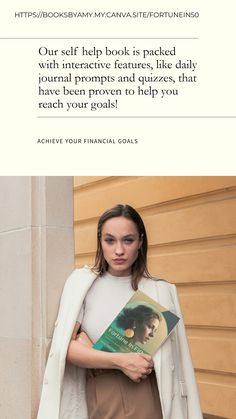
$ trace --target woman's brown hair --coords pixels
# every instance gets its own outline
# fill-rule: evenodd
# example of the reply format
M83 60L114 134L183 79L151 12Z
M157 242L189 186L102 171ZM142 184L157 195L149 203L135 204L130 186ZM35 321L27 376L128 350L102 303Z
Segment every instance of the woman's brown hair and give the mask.
M138 289L138 284L143 276L147 277L151 277L148 271L147 266L147 253L148 245L147 236L144 224L142 219L136 210L132 206L122 204L118 204L113 207L105 211L101 216L98 222L97 233L97 250L95 259L95 263L93 268L99 275L103 275L108 269L108 264L105 259L103 253L101 243L101 238L102 228L105 222L110 219L116 217L124 217L133 221L137 227L140 240L142 237L142 244L139 250L137 258L133 264L131 270L131 274L132 278L131 283L133 289L136 290Z

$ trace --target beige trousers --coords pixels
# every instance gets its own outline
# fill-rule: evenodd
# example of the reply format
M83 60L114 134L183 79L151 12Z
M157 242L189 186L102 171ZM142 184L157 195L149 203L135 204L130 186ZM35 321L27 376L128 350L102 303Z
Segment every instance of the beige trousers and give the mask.
M154 372L144 380L139 383L135 383L121 372L116 369L111 372L97 375L97 376L88 375L86 388L89 419L162 419L162 415L159 394L155 374Z

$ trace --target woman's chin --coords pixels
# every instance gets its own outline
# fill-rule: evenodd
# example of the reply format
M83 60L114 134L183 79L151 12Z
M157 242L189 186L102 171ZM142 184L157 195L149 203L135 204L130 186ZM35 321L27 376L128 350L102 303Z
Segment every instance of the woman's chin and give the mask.
M131 271L129 267L128 268L121 265L115 265L108 269L108 271L111 275L119 277L126 276L130 276L131 272Z

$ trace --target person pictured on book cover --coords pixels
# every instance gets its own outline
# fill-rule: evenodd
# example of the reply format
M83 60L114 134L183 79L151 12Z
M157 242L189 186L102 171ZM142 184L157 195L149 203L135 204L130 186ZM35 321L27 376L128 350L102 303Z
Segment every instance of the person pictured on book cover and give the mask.
M41 398L37 419L202 419L202 415L192 362L175 285L168 282L151 276L147 267L147 254L148 246L146 230L142 219L135 209L128 205L118 204L102 214L98 222L97 233L97 250L94 266L75 269L66 281L62 295L45 373ZM92 345L97 341L132 296L136 290L140 290L178 316L180 320L175 328L153 356L142 353L106 352L94 349ZM136 335L135 339L143 341L155 333L160 319L152 314L148 322L144 319L138 323L127 322L126 333Z
M158 328L161 318L160 314L150 307L146 305L140 304L133 308L128 308L124 309L117 319L117 326L124 330L124 336L130 340L135 343L140 342L142 345L148 342L150 338L154 337L155 333L157 332Z

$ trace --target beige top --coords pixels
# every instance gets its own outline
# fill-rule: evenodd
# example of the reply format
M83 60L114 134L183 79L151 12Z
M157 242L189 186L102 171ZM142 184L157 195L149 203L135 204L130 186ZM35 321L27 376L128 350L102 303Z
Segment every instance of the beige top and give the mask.
M114 319L135 292L131 286L131 276L125 277L115 277L108 273L97 278L93 283L86 296L79 314L78 319L82 326L82 329L87 333L91 340L95 343Z

